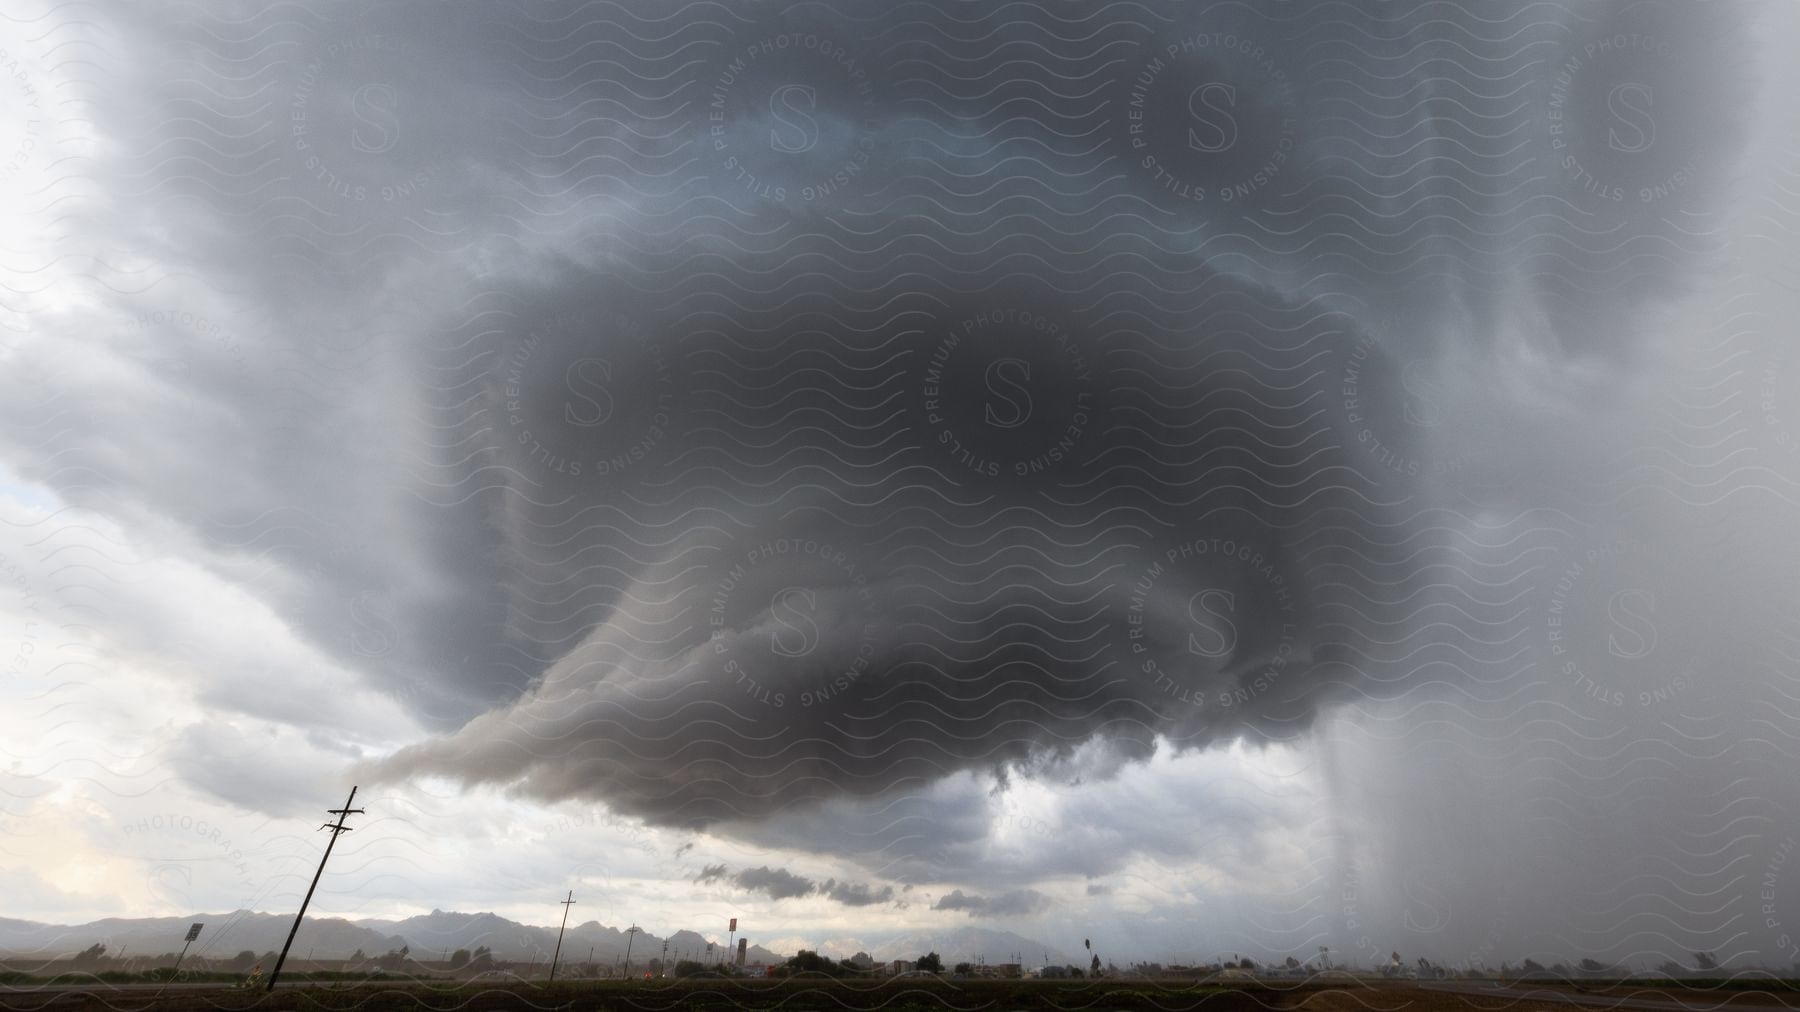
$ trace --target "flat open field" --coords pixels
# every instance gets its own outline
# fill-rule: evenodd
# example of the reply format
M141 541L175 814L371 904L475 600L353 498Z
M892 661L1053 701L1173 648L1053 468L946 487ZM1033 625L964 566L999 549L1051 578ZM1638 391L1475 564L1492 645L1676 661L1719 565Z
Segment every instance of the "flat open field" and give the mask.
M1578 998L1594 1005L1627 1003L1678 1003L1686 1007L1717 1006L1732 1008L1747 1006L1800 1008L1800 991L1791 982L1739 979L1710 981L1685 981L1678 984L1659 982L1524 982L1513 984L1509 990L1525 995L1535 992L1552 992Z
M215 986L172 988L158 998L153 989L92 987L0 991L0 1008L55 1012L132 1012L136 1010L356 1010L362 1012L427 1009L484 1010L527 1008L648 1012L766 1010L785 1012L858 1012L862 1010L959 1010L987 1012L1014 1010L1065 1010L1069 1012L1178 1012L1203 1009L1209 1012L1491 1012L1569 1012L1569 1004L1505 995L1468 995L1399 984L1328 983L1228 986L1124 979L1089 981L943 980L797 981L574 982L553 985L304 985L280 988L273 994Z

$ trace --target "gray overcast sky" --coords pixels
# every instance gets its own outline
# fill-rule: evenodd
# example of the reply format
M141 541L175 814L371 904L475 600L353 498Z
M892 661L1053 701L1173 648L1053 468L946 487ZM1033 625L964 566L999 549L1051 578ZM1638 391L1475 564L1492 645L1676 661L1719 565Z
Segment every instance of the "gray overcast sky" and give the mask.
M1121 959L1334 952L1370 963L1394 949L1455 964L1588 955L1646 966L1706 949L1737 965L1799 963L1800 875L1785 858L1800 810L1800 542L1800 377L1789 338L1800 285L1800 127L1790 107L1795 8L1782 2L913 2L70 4L31 0L0 15L0 270L0 915L54 921L294 905L317 846L305 831L356 782L370 813L313 908L352 917L485 908L536 923L573 886L603 923L706 930L740 915L776 950L982 923L1074 950L1072 929Z

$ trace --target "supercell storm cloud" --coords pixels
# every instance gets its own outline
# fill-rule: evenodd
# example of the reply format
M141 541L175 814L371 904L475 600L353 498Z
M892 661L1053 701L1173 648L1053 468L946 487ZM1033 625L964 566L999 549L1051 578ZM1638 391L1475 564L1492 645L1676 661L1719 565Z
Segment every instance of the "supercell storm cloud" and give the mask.
M1074 922L1119 953L1184 930L1183 949L1382 960L1393 947L1457 966L1587 954L1642 966L1704 950L1739 965L1789 966L1800 891L1784 858L1798 813L1797 377L1790 366L1800 162L1787 5L1758 2L1210 2L304 2L7 13L0 148L8 158L0 460L9 817L124 822L147 803L275 820L312 817L354 782L395 822L358 842L402 863L339 911L503 907L502 883L449 896L545 812L598 814L652 857L632 874L645 890L750 904L798 938L807 919L903 927L975 920L1041 933ZM0 857L20 917L72 917L89 889L27 844ZM99 828L76 833L124 869L138 858ZM603 861L517 880L553 894ZM257 906L197 884L191 906ZM457 804L487 813L447 830ZM292 907L290 882L257 902Z

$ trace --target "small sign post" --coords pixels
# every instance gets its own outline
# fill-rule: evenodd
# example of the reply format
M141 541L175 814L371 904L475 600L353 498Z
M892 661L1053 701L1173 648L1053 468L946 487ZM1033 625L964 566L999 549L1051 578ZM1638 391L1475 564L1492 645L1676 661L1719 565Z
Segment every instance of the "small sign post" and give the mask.
M185 936L183 947L172 969L170 978L157 993L159 996L169 983L173 981L178 972L180 964L184 958L186 952L193 941L197 939L203 927L203 922L195 922L190 927Z

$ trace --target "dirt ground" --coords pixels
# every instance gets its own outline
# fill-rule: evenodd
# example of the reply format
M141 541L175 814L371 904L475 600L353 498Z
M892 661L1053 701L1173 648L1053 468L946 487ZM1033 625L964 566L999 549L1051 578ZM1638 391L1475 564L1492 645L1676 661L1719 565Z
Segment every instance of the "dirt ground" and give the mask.
M1614 985L1576 984L1542 984L1520 985L1521 990L1539 988L1622 1001L1638 1001L1678 1002L1687 1006L1704 1005L1750 1006L1761 1007L1782 1006L1800 1009L1800 991L1775 985L1749 981L1736 981L1727 986L1698 982L1686 987L1666 987L1627 983Z
M1469 995L1423 989L1407 984L1341 984L1333 987L1310 986L1291 996L1292 1002L1283 1007L1298 1012L1502 1012L1581 1012L1579 1007L1552 1001L1541 1001L1505 996Z

